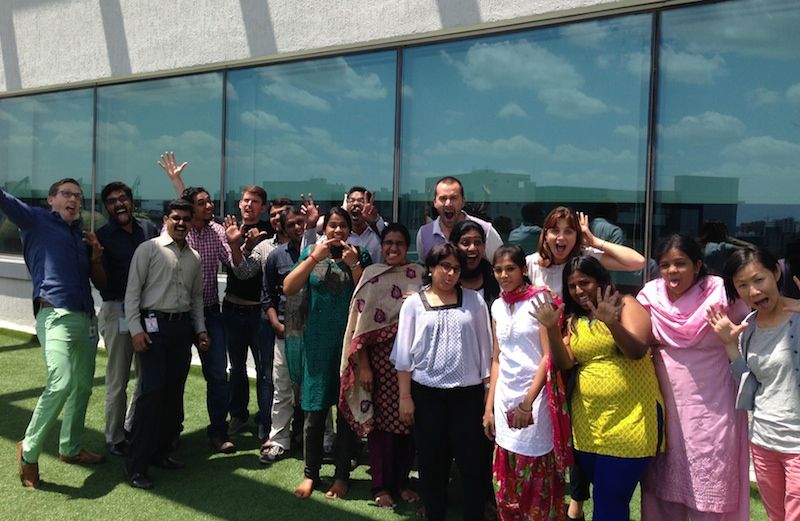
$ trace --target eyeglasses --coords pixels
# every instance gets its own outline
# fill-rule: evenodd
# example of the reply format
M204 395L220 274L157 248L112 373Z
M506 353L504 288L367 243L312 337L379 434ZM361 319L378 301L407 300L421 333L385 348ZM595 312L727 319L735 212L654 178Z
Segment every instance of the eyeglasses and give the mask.
M192 221L192 216L187 216L171 215L167 217L175 223L183 222L188 223Z
M83 197L82 196L81 192L74 192L67 190L58 190L58 194L67 199L75 198L76 199L80 199Z
M130 200L130 197L126 195L122 195L118 197L110 197L106 199L105 204L111 206L111 205L115 205L118 203L122 203L126 202Z
M442 268L443 271L447 272L451 272L451 271L455 274L459 274L462 270L460 266L456 266L451 264L448 262L442 262L438 264L438 267Z

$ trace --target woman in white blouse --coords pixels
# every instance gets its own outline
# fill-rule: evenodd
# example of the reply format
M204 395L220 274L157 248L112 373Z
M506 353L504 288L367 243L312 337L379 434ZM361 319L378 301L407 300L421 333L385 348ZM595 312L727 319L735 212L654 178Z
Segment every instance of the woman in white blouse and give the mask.
M398 372L400 395L399 411L402 421L414 425L423 498L428 520L435 521L445 520L447 488L451 460L455 457L463 487L463 514L465 520L482 520L486 500L485 461L479 461L485 455L482 422L486 386L489 380L491 361L492 340L488 310L481 296L475 291L461 288L457 281L467 262L464 254L452 244L446 243L433 248L425 259L432 283L407 299L401 308L397 333L391 358Z

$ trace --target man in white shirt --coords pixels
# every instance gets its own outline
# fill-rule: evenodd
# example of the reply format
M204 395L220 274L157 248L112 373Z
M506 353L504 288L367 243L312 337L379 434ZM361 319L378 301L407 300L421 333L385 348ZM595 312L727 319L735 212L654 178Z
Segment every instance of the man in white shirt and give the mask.
M481 225L484 230L486 237L485 255L487 259L491 260L495 252L502 244L502 240L497 231L492 227L491 223L470 215L463 211L466 201L462 184L456 177L446 176L437 181L434 191L433 203L438 215L434 221L424 225L419 229L416 239L416 246L419 259L424 262L425 257L433 246L447 242L451 231L455 224L465 219L471 220Z

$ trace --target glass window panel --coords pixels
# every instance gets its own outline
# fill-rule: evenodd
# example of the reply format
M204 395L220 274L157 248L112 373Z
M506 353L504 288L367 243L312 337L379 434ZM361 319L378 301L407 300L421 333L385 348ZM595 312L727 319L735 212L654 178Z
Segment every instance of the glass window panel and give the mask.
M71 177L80 182L84 195L84 208L90 208L92 156L92 92L90 88L56 93L5 99L0 100L0 183L9 192L30 204L47 207L46 201L50 185L61 178ZM0 211L0 251L10 253L21 253L21 244L17 228ZM88 212L84 211L82 217L87 227L91 220Z
M645 172L645 151L649 80L651 16L636 15L406 49L403 64L403 107L400 218L414 233L431 215L432 190L437 179L448 174L458 177L464 184L469 211L489 216L504 239L523 222L521 215L524 204L534 202L537 225L553 207L564 204L593 213L604 212L625 232L625 243L641 250ZM627 281L636 284L633 274Z
M176 198L173 186L165 173L157 164L162 153L166 151L174 151L179 162L189 161L182 177L187 186L203 186L218 203L220 196L220 183L223 85L221 72L101 87L98 88L97 103L97 207L105 214L99 195L103 186L112 181L123 181L132 187L138 212L160 222L165 202Z
M396 53L392 51L305 61L232 71L228 75L227 146L225 189L227 212L238 214L237 204L243 187L254 184L264 187L270 198L287 197L297 202L301 193L312 193L324 212L332 204L340 205L344 194L351 186L361 185L376 193L379 210L384 217L390 218L393 189L393 166L396 70Z
M766 247L782 257L788 244L799 239L800 206L797 195L800 191L800 177L796 168L800 161L800 53L800 31L800 5L790 0L746 0L711 4L665 11L662 16L659 93L654 234L655 241L677 231L703 238L707 263L712 271L719 272L730 249L743 241Z

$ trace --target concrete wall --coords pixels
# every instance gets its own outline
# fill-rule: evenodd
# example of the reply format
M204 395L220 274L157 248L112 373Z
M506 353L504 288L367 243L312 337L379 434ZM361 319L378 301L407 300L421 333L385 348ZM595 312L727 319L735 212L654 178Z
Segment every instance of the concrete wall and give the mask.
M439 32L450 33L483 26L517 24L538 16L553 17L587 10L595 11L657 2L649 0L256 0L3 0L0 10L0 93L198 68L326 51L367 46L380 42L407 41Z

